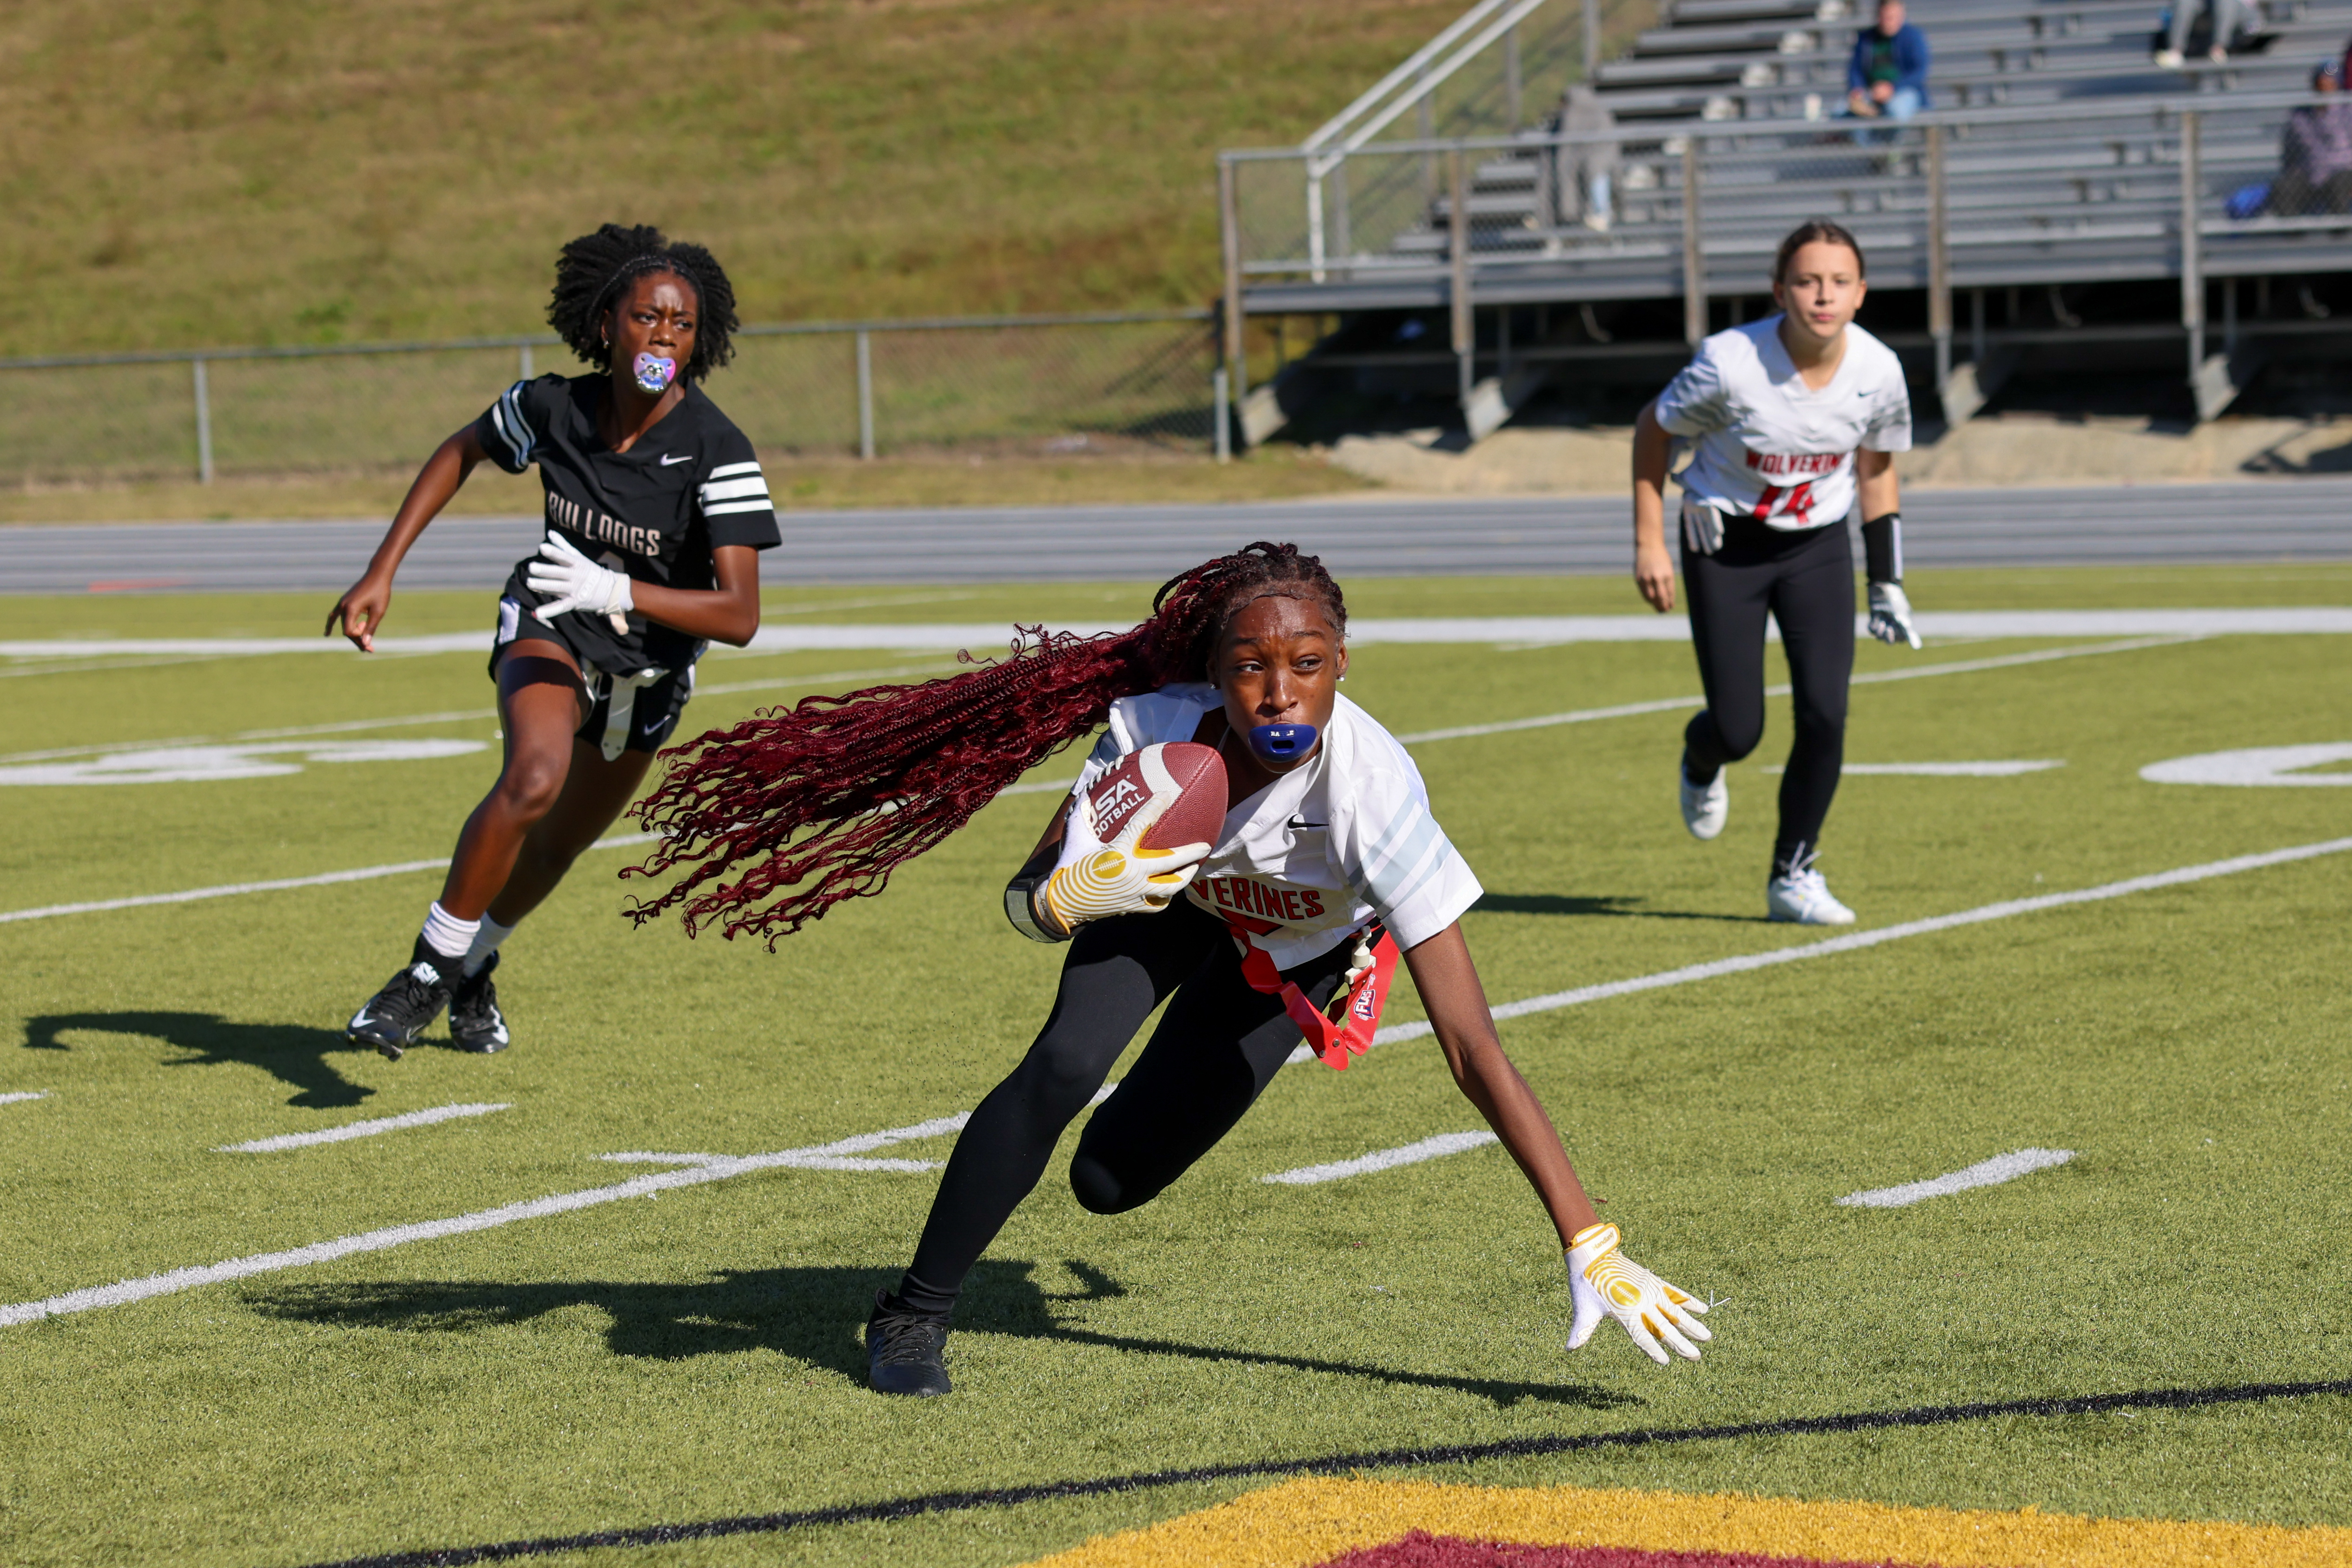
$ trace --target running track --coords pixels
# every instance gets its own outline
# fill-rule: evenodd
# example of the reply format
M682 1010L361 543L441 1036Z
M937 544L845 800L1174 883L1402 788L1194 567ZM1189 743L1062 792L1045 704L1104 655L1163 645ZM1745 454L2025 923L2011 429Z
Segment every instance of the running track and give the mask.
M795 512L779 514L786 546L767 569L772 581L844 584L1158 579L1255 538L1290 540L1321 554L1342 576L1623 572L1629 563L1627 503L1620 498L1379 498L1265 503ZM1906 498L1907 562L1927 567L2352 561L2352 480L2300 479L2147 487L1915 490ZM379 521L291 521L0 527L0 593L339 590L358 576L383 530ZM402 569L406 587L495 588L539 532L534 518L446 518L428 531Z

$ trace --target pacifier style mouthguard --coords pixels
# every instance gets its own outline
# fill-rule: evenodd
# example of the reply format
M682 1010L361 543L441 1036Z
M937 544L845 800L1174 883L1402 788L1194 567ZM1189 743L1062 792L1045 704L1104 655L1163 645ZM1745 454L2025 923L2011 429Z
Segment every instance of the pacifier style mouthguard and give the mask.
M641 352L635 360L634 375L636 384L648 394L658 395L667 391L677 374L677 363L673 359Z
M1292 723L1258 725L1248 731L1247 742L1252 752L1260 761L1269 763L1293 763L1304 756L1315 746L1318 731L1315 725Z

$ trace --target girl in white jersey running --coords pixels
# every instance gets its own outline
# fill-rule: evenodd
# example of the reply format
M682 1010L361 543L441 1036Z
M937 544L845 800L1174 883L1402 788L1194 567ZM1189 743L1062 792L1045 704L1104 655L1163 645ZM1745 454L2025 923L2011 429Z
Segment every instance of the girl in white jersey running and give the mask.
M1814 864L1821 831L1839 782L1853 647L1853 560L1845 522L1859 496L1867 562L1871 633L1884 641L1920 647L1901 583L1899 495L1891 454L1910 448L1910 415L1904 373L1893 351L1853 321L1866 293L1864 258L1853 236L1838 225L1816 219L1786 237L1776 257L1772 294L1781 312L1706 338L1696 357L1638 416L1634 449L1635 579L1643 596L1661 614L1675 608L1675 568L1665 542L1664 489L1674 440L1689 441L1694 455L1681 476L1680 542L1692 634L1707 704L1687 725L1677 783L1685 824L1698 839L1717 837L1728 812L1724 764L1748 757L1763 737L1765 616L1778 623L1791 675L1796 734L1779 793L1779 822L1767 900L1770 920L1850 924L1854 913L1832 895Z
M1023 1061L968 1118L899 1289L878 1294L866 1331L871 1385L892 1394L948 1394L942 1354L951 1310L970 1268L1042 1176L1062 1131L1092 1101L1131 1038L1163 1001L1168 1008L1138 1060L1085 1126L1068 1178L1081 1205L1104 1215L1140 1206L1179 1178L1235 1124L1306 1037L1337 1068L1370 1045L1400 949L1454 1078L1533 1184L1565 1247L1574 1307L1570 1349L1613 1316L1653 1359L1698 1355L1703 1306L1625 1258L1581 1189L1550 1120L1504 1053L1458 922L1482 889L1432 816L1418 769L1393 736L1337 690L1347 667L1345 600L1318 560L1263 542L1181 575L1160 590L1152 619L1119 637L1045 638L981 671L914 688L880 688L745 723L672 773L646 813L669 839L658 864L714 856L645 911L683 902L688 919L780 935L929 846L1055 747L1107 721L1108 729L1006 896L1007 911L1025 936L1069 943L1053 1012ZM1123 755L1167 741L1215 745L1226 768L1228 812L1215 843L1139 853L1134 830L1097 837L1093 814L1072 806ZM768 864L745 866L755 839L773 850ZM764 910L753 904L797 883Z

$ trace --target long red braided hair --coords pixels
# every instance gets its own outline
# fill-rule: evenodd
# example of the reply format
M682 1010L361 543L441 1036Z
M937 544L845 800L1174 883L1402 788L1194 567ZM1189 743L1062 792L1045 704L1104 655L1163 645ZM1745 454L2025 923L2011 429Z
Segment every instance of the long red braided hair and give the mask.
M691 866L675 883L628 911L639 923L676 908L690 935L715 923L728 939L748 931L773 943L846 899L881 892L895 868L937 846L1033 766L1107 721L1112 700L1182 680L1206 679L1224 626L1244 604L1266 595L1314 599L1345 634L1343 594L1318 560L1289 544L1260 542L1177 575L1156 593L1152 617L1127 632L1089 637L1018 626L1010 656L955 676L911 685L884 685L771 710L667 752L667 775L634 814L661 839L646 861L622 875L648 876Z

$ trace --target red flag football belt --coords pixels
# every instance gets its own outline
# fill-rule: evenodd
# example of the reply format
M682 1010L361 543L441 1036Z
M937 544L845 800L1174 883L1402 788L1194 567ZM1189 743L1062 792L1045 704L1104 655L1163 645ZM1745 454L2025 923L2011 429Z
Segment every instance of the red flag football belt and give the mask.
M1351 1058L1366 1054L1373 1041L1401 955L1392 935L1379 928L1372 942L1373 963L1340 998L1346 1004L1336 1020L1314 1005L1295 983L1284 979L1268 953L1255 945L1244 926L1228 913L1229 929L1243 951L1243 973L1249 985L1261 994L1280 996L1286 1013L1315 1053L1333 1070L1345 1070Z

